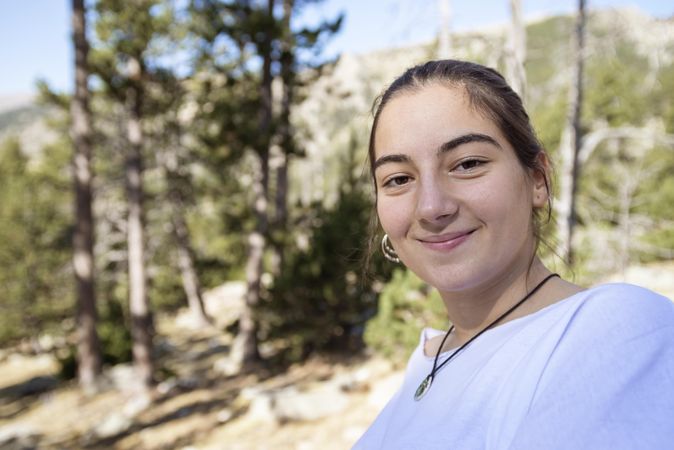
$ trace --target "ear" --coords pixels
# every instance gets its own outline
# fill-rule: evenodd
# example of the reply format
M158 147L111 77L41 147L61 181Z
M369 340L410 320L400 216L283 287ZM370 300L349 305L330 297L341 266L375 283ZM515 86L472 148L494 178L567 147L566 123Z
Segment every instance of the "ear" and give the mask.
M548 204L548 200L551 194L550 191L550 161L547 155L544 151L540 151L536 157L537 168L532 170L532 199L534 208L543 208Z

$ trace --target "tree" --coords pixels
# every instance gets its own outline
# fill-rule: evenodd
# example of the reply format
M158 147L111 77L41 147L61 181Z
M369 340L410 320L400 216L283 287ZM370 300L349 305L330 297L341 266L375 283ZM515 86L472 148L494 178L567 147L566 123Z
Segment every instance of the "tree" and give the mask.
M571 265L574 260L573 236L576 223L576 197L580 168L578 157L582 139L581 120L581 114L583 99L584 46L585 23L585 0L579 0L574 37L574 55L573 72L570 85L566 123L558 151L561 162L560 179L560 190L557 204L558 253Z
M256 12L263 15L262 37L256 43L258 53L262 60L260 71L260 85L261 99L259 111L259 124L260 136L255 147L256 159L253 164L253 208L255 219L255 227L247 236L248 253L245 271L247 288L245 299L246 306L239 320L239 329L232 347L232 361L239 366L251 363L259 359L257 336L258 326L254 316L254 311L259 301L261 293L264 255L267 243L269 190L269 158L272 130L272 41L275 37L274 8L275 0L267 0L266 12Z
M67 169L72 157L72 145L65 137L44 148L39 161L26 155L18 139L8 138L0 146L0 243L0 285L4 291L0 307L0 341L6 343L22 338L34 336L36 332L47 333L62 332L61 322L66 319L72 320L75 302L72 268L72 227L73 221L72 176ZM62 131L68 130L64 124Z
M186 196L185 192L190 186L189 174L186 169L189 165L188 158L181 155L181 149L185 153L179 143L183 133L176 117L169 117L175 114L166 113L162 119L162 127L166 138L159 141L163 143L163 149L156 152L159 164L163 169L166 182L166 198L170 209L169 213L177 255L177 264L180 272L183 288L192 317L196 326L202 326L212 324L212 319L207 314L203 300L201 284L197 273L193 248L189 229L186 218ZM177 81L173 80L166 88L173 86L170 105L165 105L169 111L177 111L182 96Z
M91 163L92 153L88 79L88 44L86 36L86 14L83 0L72 0L72 9L73 42L75 49L75 91L71 104L71 132L74 150L73 171L75 198L75 223L73 239L73 265L76 282L78 345L78 377L80 385L87 391L93 390L100 375L102 366L100 344L96 329L97 315L94 282L94 227L92 209L92 172Z
M127 199L127 248L129 295L129 307L131 318L131 332L133 339L133 359L142 386L149 387L153 382L154 364L152 358L153 320L147 290L144 211L144 143L143 121L146 110L145 103L149 74L146 55L155 36L164 33L172 20L169 9L152 9L160 4L155 0L139 0L131 3L118 0L102 0L97 3L98 20L96 26L98 37L103 42L97 53L96 74L104 81L108 94L122 106L125 114L126 149L124 174Z
M305 55L318 54L322 37L338 29L341 19L310 29L292 30L291 19L297 10L310 2L284 1L282 6L275 0L261 2L239 1L201 1L190 4L194 14L194 32L203 40L201 64L203 72L220 71L217 75L201 74L197 78L207 79L209 100L217 120L216 133L211 133L213 122L207 123L202 134L214 151L227 153L218 164L229 164L221 169L229 171L234 163L246 171L248 212L240 220L244 225L246 248L245 278L247 286L246 306L240 317L238 331L230 355L232 366L240 368L258 359L258 337L259 325L255 312L265 294L262 283L263 273L277 274L281 271L285 231L283 227L287 219L288 166L291 155L297 153L292 135L290 116L299 80L297 74L307 66L297 56L301 50ZM272 97L272 83L276 78L281 88L280 105ZM228 96L219 99L209 91L221 84ZM265 266L265 260L272 260L269 268Z
M506 57L506 77L514 91L517 92L524 102L526 95L526 74L524 66L526 58L526 29L522 17L522 9L521 0L510 0L511 14L511 29L508 37Z
M451 42L450 27L451 11L450 0L438 0L438 6L441 19L438 50L437 57L440 59L450 58L452 53Z

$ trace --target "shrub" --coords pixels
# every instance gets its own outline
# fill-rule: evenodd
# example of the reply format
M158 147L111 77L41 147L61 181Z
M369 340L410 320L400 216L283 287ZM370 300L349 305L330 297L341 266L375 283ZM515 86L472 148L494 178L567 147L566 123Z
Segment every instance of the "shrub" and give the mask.
M423 327L431 327L443 329L447 327L447 317L445 308L437 291L431 288L410 271L399 267L394 272L392 279L384 288L380 294L378 313L367 324L364 338L367 345L377 352L398 363L405 361L419 342L420 333Z

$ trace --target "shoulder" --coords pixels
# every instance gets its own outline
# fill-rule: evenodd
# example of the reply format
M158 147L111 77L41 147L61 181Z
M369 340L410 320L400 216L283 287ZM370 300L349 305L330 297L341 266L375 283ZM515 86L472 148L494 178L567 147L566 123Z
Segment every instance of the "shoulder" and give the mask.
M624 283L610 283L596 286L580 292L561 302L560 308L561 314L553 335L560 345L554 353L576 359L570 355L580 348L586 349L577 356L586 356L591 348L597 351L593 353L606 351L612 354L620 354L633 346L643 345L653 349L668 345L674 338L674 302L646 288ZM617 348L622 350L616 353Z
M545 347L544 368L536 384L536 390L527 414L510 448L591 448L638 449L667 448L674 436L674 430L671 426L672 405L674 401L674 324L674 304L667 298L642 287L622 283L599 285L568 298L563 317L547 334L552 344ZM541 340L543 347L547 341Z
M628 321L632 328L642 325L652 328L657 328L663 326L674 326L674 302L663 296L643 287L625 283L611 283L596 286L577 294L580 298L579 318L599 321L598 326L603 322L608 326L619 322Z

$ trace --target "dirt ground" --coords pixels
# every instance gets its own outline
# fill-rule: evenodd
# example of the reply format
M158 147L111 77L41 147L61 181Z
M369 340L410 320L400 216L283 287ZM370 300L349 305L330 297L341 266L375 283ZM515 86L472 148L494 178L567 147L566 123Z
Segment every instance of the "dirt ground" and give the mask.
M0 350L0 448L8 450L45 449L153 449L312 450L349 449L371 422L402 381L402 370L377 357L331 358L315 358L302 365L293 366L281 373L273 374L263 367L243 375L227 376L219 364L228 354L232 337L215 329L189 327L177 317L159 317L157 325L158 364L163 379L150 398L131 388L133 376L128 367L115 376L108 370L109 378L118 380L96 395L85 396L73 382L58 382L54 376L59 368L51 354L28 355ZM674 262L645 268L634 268L623 274L603 281L627 281L649 287L674 299Z
M57 365L50 355L30 356L8 355L0 364L0 448L15 449L104 449L270 449L325 450L350 448L374 418L398 383L400 372L383 360L361 358L350 361L312 358L307 364L293 366L283 374L271 375L263 370L248 375L226 376L215 370L218 360L227 355L230 338L215 330L198 330L177 326L171 318L163 318L158 325L162 355L159 364L172 375L153 393L151 401L134 391L109 387L97 395L85 396L73 382L56 382L52 376L57 373ZM351 380L351 389L343 385L338 394L342 405L339 411L309 420L278 418L263 394L289 388L320 391L321 386L334 385L337 379ZM359 380L364 374L376 374L376 379L390 379L373 393L369 380ZM315 407L325 403L319 398Z

